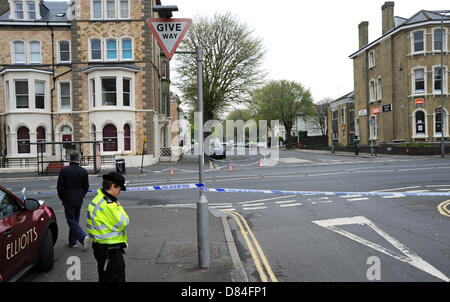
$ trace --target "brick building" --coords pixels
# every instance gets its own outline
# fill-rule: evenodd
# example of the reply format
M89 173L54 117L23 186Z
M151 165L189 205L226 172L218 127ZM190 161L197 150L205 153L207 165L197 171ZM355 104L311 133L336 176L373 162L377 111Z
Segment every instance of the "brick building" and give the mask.
M158 45L144 21L150 17L158 17L152 10L152 5L161 4L159 0L80 0L76 1L0 0L0 147L6 158L19 158L36 157L37 147L29 142L44 141L101 141L101 155L136 155L142 152L144 137L146 142L147 163L156 162L159 158L160 143L167 140L162 136L170 137L169 62L161 53ZM67 156L68 151L57 147L47 146L45 153L46 159L57 159ZM92 147L87 144L82 146L83 155L92 155Z
M355 131L355 123L354 100L354 92L351 92L331 102L328 111L328 143L330 147L333 143L336 147L338 144L344 146L350 145L354 143Z
M440 140L443 132L447 140L449 136L448 118L450 110L450 97L448 87L449 81L448 77L450 61L449 41L450 18L444 16L444 32L441 31L441 14L436 11L420 11L408 19L394 16L394 2L386 2L382 7L382 36L370 43L368 37L368 22L359 23L359 50L349 57L353 59L354 73L354 100L356 119L356 133L360 138L361 145L368 145L373 141L377 144L391 144L409 142L435 142ZM441 41L443 43L444 77L441 76ZM444 121L441 117L441 89L444 94Z

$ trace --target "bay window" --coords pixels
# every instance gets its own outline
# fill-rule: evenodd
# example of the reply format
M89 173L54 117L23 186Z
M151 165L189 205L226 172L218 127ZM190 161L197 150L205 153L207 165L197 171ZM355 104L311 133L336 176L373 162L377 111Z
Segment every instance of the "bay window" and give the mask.
M102 106L116 106L117 104L117 94L116 79L117 78L114 77L110 78L102 78L101 80L102 92Z
M22 109L29 108L29 100L28 81L26 80L17 80L14 82L15 86L16 107L18 109Z

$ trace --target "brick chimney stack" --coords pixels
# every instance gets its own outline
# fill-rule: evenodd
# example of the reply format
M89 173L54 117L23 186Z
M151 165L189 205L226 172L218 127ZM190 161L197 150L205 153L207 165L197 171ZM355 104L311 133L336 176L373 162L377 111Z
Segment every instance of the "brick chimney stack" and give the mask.
M364 47L364 46L368 44L368 30L369 22L365 21L363 21L358 25L359 33L359 47L360 49Z
M387 32L395 27L394 16L394 2L385 2L383 6L382 7L382 33L383 35Z

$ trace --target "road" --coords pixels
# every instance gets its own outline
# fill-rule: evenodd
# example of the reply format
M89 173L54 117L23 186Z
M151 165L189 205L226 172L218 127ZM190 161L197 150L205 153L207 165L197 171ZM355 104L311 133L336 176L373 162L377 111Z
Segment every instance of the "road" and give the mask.
M449 217L439 211L437 207L450 197L388 196L352 196L234 193L206 192L210 207L231 213L228 219L243 264L251 281L261 281L264 275L271 281L270 273L278 281L383 281L387 282L422 281L448 281L450 274L450 250ZM346 192L450 192L450 158L393 156L367 157L303 151L280 151L278 165L259 167L260 156L249 155L229 156L227 160L205 165L208 170L205 183L208 188L231 188L269 190ZM129 208L160 206L167 207L195 206L198 196L197 190L176 191L124 192L121 196L124 205ZM148 170L143 174L127 174L127 186L137 187L198 182L198 174L193 172L197 168L195 158L189 157L174 165L174 176L168 171L153 173ZM32 198L34 192L56 190L56 177L42 177L20 180L13 178L3 180L2 185L18 193L24 185ZM37 194L57 211L63 211L56 194ZM90 182L93 191L100 186L101 178L91 175ZM172 164L162 164L148 168L154 171L166 169ZM249 230L254 238L245 238ZM228 171L231 159L232 171ZM137 171L129 168L130 173Z

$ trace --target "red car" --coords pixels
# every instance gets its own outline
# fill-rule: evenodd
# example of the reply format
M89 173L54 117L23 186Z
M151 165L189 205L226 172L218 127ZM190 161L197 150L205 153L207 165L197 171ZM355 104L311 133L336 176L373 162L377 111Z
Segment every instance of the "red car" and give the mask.
M24 201L0 185L0 281L15 281L36 265L40 270L49 270L53 268L54 256L54 245L56 242L58 234L58 229L55 215L53 209L43 204L43 202L32 198L28 198Z

